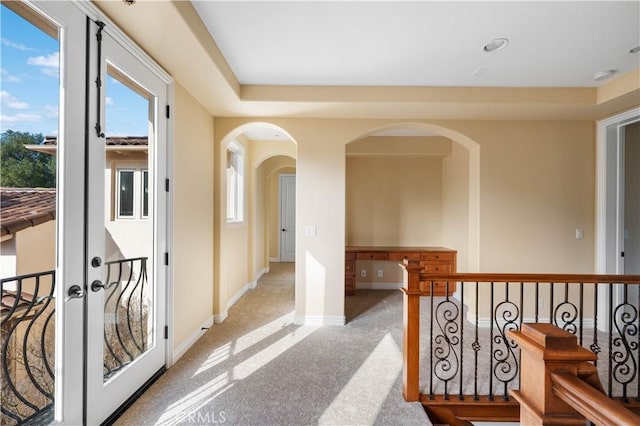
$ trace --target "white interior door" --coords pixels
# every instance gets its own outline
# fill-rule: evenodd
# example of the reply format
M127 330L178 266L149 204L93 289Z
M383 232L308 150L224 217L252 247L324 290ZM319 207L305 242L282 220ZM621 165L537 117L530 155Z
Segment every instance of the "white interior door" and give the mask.
M108 28L100 29L99 25L91 23L92 31L103 37L90 64L99 63L89 81L99 80L102 84L92 85L90 100L90 123L92 128L89 140L87 162L88 183L86 215L87 219L87 346L86 373L87 393L86 424L100 424L119 408L127 399L165 365L165 302L166 294L164 253L166 249L166 195L164 184L166 173L166 122L165 111L168 86L110 35ZM117 119L116 107L134 108L127 114L128 120L137 121L138 134L116 135L110 133ZM96 102L93 109L91 99Z
M290 262L295 261L295 227L296 223L295 216L296 192L296 174L281 174L279 186L280 194L280 262Z

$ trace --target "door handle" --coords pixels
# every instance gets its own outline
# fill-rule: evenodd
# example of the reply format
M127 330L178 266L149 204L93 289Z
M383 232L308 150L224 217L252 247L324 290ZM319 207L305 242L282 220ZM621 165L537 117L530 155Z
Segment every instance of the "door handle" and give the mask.
M76 299L83 298L85 295L85 291L78 285L72 285L68 290L67 297L65 297L64 301L66 302L72 299Z
M93 292L97 292L103 289L107 290L114 286L114 285L118 284L118 281L114 281L110 283L106 284L103 283L99 280L94 280L91 284L91 289Z

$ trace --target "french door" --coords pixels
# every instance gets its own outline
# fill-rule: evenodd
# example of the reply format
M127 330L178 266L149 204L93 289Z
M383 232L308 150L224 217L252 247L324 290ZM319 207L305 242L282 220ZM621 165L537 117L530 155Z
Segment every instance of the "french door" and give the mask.
M91 86L89 104L90 129L87 147L86 236L86 342L87 424L99 424L107 418L165 364L165 265L161 260L166 249L166 195L164 184L166 173L166 125L167 85L138 59L118 42L102 24L91 22L89 31L95 35L96 48L91 50L89 82L102 82ZM121 134L125 128L136 129L137 134ZM131 108L123 115L116 108Z
M60 424L101 424L165 365L167 346L165 341L167 276L164 254L167 250L167 218L168 204L165 182L167 175L167 119L165 115L170 81L113 29L102 23L98 11L88 2L62 2L34 1L24 3L23 13L36 22L42 17L56 26L60 45L60 86L59 131L56 150L58 175L57 194L57 247L55 283L55 384L54 403L55 421Z

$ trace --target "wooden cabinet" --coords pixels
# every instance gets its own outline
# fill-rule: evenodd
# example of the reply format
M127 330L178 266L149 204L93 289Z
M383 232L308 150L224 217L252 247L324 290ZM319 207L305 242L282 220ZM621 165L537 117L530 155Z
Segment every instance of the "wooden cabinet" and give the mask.
M347 246L345 252L345 292L347 296L355 294L356 278L356 260L394 261L401 262L405 259L419 260L424 269L425 274L456 273L456 259L457 251L442 247L365 247ZM445 296L447 291L446 282L436 281L433 285L433 295L438 296ZM432 287L431 281L421 282L422 291L429 293ZM450 296L455 290L455 283L450 283L448 288Z

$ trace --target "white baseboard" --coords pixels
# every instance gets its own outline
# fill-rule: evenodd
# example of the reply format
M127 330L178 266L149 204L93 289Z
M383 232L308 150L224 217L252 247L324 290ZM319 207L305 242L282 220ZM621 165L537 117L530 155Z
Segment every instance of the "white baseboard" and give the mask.
M198 328L173 351L173 364L175 364L199 339L214 323L214 317L212 316L201 324Z
M269 258L269 262L279 263L280 261L280 257L271 257L273 258Z
M346 322L345 316L330 316L314 315L304 316L294 315L294 324L298 325L317 326L344 326Z
M228 311L226 310L217 315L214 315L213 318L215 324L219 324L223 322L228 316Z
M356 282L356 289L360 289L383 290L392 290L399 289L403 287L403 282L396 283L392 282Z
M268 273L269 273L270 269L269 267L265 267L256 274L254 281L256 284L257 286L257 283L262 276ZM255 287L256 286L252 287L255 288Z

